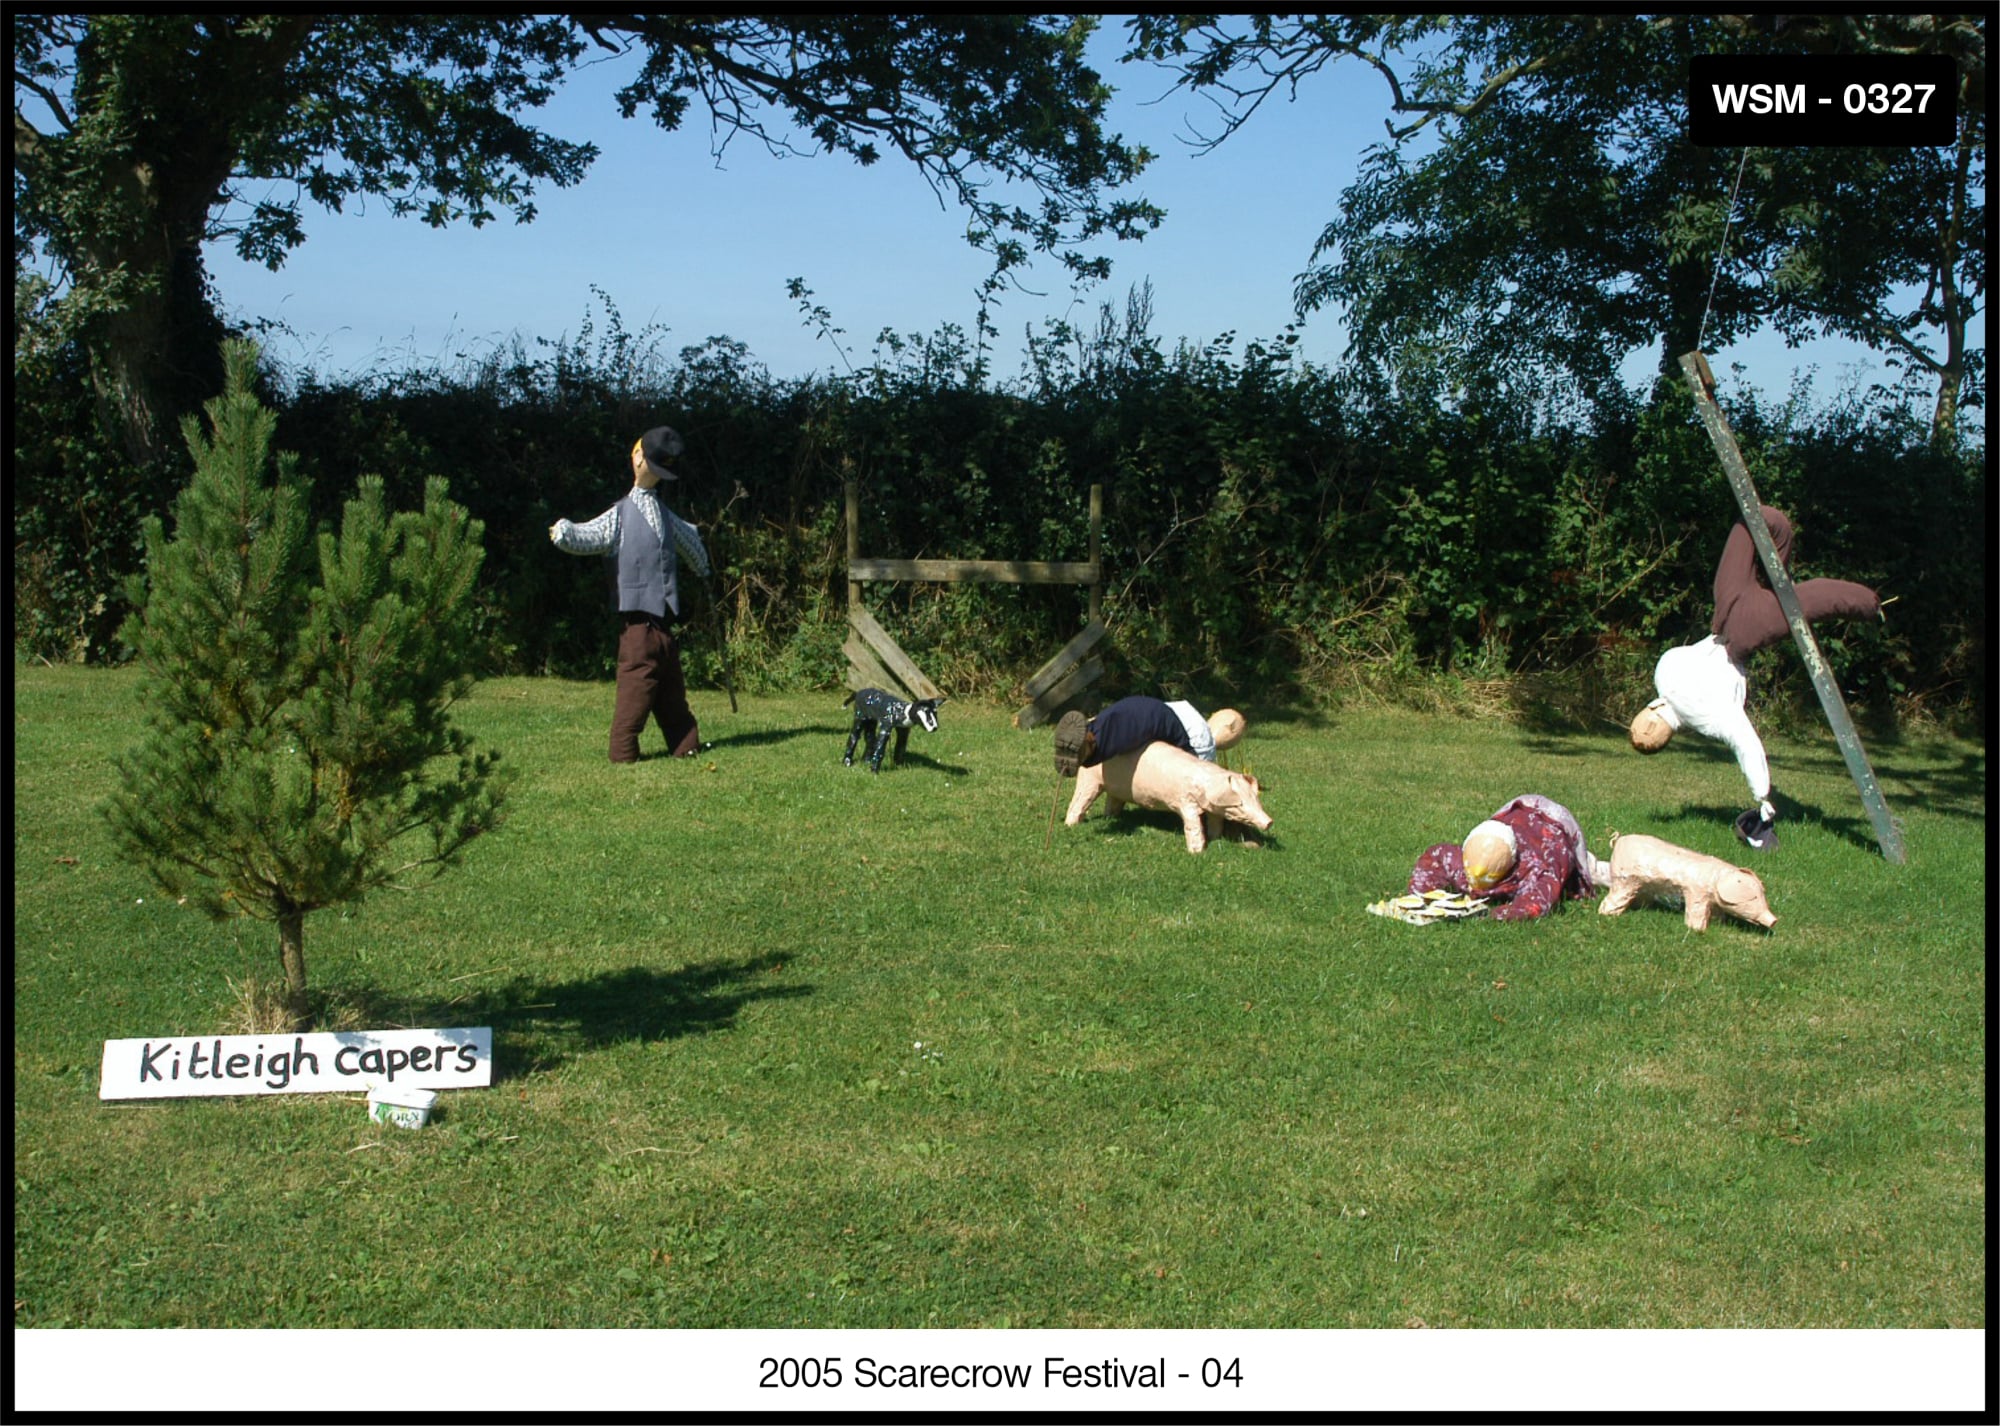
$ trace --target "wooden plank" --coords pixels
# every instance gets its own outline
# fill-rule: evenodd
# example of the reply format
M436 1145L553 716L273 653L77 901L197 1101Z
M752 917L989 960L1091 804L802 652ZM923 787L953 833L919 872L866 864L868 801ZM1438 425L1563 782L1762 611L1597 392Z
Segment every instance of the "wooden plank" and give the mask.
M1698 411L1711 436L1749 532L1821 702L1822 707L1868 813L1885 860L1902 865L1906 856L1900 833L1890 815L1835 680L1828 669L1762 515L1761 502L1731 430L1713 398L1714 379L1701 352L1685 354L1680 361L1693 386Z
M915 665L865 608L857 606L849 612L849 625L863 638L888 671L918 698L936 698L944 695Z
M849 661L847 685L850 690L858 690L865 687L875 687L905 699L914 696L898 680L885 669L857 634L851 631L842 648Z
M1022 686L1022 695L1033 700L1076 665L1107 632L1101 622L1092 621L1060 651L1031 676Z
M1074 670L1069 676L1044 692L1015 714L1013 721L1016 728L1027 729L1048 721L1053 711L1094 684L1103 672L1102 660L1093 659Z
M846 553L850 565L858 556L858 490L856 481L849 477L844 483L845 509ZM859 585L850 577L847 588L847 603L850 611L861 607L861 597Z
M973 582L1032 584L1097 584L1101 569L1095 562L1067 562L876 558L872 559L850 559L847 574L849 581Z
M1094 484L1090 487L1088 524L1089 544L1089 563L1098 568L1099 577L1089 583L1088 612L1090 622L1101 622L1102 613L1101 606L1102 577L1100 540L1102 509L1102 484Z

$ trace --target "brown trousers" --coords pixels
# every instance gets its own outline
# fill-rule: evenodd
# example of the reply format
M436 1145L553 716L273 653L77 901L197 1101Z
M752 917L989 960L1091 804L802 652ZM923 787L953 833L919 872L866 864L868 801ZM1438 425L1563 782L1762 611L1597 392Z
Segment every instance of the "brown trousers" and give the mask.
M670 757L691 754L699 745L699 727L687 701L679 647L670 625L644 614L627 613L619 642L616 696L609 740L609 757L613 763L634 762L640 759L639 738L650 718L658 720Z
M1790 635L1789 624L1769 583L1747 527L1739 521L1730 532L1715 574L1712 630L1739 668L1745 666L1751 654ZM1852 581L1818 578L1793 584L1803 617L1812 625L1826 618L1872 618L1879 612L1879 601L1874 590ZM1771 506L1760 507L1782 566L1790 572L1793 531L1787 515Z

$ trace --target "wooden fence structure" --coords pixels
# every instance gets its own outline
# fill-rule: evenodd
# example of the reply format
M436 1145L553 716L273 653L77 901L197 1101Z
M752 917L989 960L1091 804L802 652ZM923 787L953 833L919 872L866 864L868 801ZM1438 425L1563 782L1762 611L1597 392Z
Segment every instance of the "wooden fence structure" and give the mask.
M1024 584L1080 584L1088 588L1088 617L1085 627L1021 686L1027 702L1013 717L1017 728L1030 728L1049 720L1058 709L1090 688L1104 672L1101 660L1090 655L1105 635L1101 605L1102 571L1100 552L1102 486L1092 485L1089 498L1089 560L1081 562L863 558L859 553L859 498L857 482L849 480L845 488L849 636L842 647L849 663L847 683L851 689L873 686L914 699L938 697L940 692L861 603L863 582L974 582Z

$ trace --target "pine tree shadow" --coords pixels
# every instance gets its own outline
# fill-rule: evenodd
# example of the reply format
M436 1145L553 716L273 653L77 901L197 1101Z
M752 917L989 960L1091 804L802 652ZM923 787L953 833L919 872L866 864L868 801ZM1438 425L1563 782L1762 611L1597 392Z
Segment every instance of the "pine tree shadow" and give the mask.
M579 1055L617 1043L662 1041L732 1029L741 1007L754 1001L811 995L811 987L777 981L788 963L782 955L768 954L734 961L715 961L670 971L634 966L567 981L525 976L463 996L425 1002L391 998L369 988L343 987L331 992L350 1016L358 1014L369 1024L450 1027L489 1026L494 1032L495 1083L556 1068Z

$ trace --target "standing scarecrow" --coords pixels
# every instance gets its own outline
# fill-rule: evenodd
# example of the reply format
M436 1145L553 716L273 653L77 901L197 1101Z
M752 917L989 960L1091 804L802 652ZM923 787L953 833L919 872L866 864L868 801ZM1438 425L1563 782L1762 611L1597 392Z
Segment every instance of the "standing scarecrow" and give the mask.
M549 528L554 545L570 554L606 556L614 576L614 606L623 622L618 645L617 689L609 739L609 757L614 764L639 761L639 737L650 717L658 721L670 756L691 756L701 747L698 724L688 704L676 627L680 621L679 571L683 562L699 576L709 575L708 557L696 528L669 509L659 497L659 483L678 479L672 467L685 447L681 437L666 425L647 430L631 447L632 489L613 507L583 525L562 518Z
M1789 634L1789 624L1757 556L1749 529L1739 520L1729 534L1715 574L1711 635L1694 644L1668 650L1657 663L1654 682L1658 696L1635 716L1630 726L1631 745L1644 754L1659 752L1683 725L1722 742L1732 751L1757 805L1737 816L1737 837L1758 851L1777 846L1768 761L1760 738L1745 711L1749 657ZM1880 601L1874 589L1851 581L1817 578L1793 585L1805 619L1880 617ZM1793 531L1787 515L1765 504L1760 508L1782 565L1789 571Z

